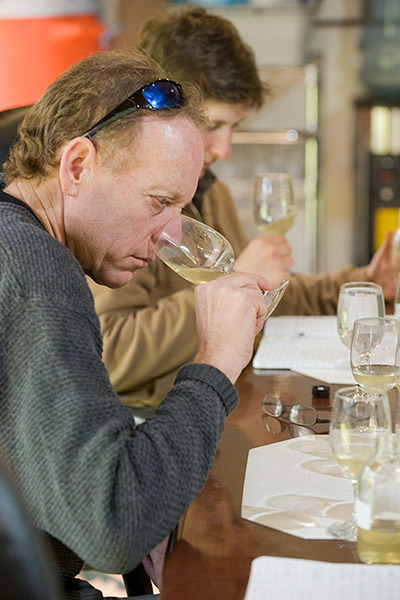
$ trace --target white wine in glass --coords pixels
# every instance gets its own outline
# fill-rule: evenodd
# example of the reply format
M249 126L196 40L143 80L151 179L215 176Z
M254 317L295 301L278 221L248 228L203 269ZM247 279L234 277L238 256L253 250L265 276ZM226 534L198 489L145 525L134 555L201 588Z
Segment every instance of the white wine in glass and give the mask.
M354 322L351 345L350 361L353 377L363 388L369 391L386 391L400 384L400 321L393 317L373 317L358 319Z
M155 245L155 253L162 261L183 278L195 284L205 283L234 271L234 253L231 245L227 239L217 231L200 221L180 214L169 221L163 230ZM273 311L279 302L287 288L289 281L285 280L274 289L264 292L264 299L268 309L267 318Z
M155 252L158 257L173 270L185 279L195 284L200 284L217 278L233 271L235 258L233 248L227 239L214 229L199 221L183 215L179 215L170 221L163 230L155 246Z
M286 233L293 225L296 215L296 209L292 181L290 175L286 173L262 173L257 176L255 180L253 201L255 221L260 232L265 235L275 233Z
M337 389L333 401L329 437L332 454L344 474L352 482L355 496L357 491L358 477L364 465L375 453L378 446L379 437L391 433L391 418L389 400L386 392L369 393L356 386ZM354 517L347 521L333 524L329 529L330 533L336 537L351 541L357 541L357 528Z
M338 299L337 312L337 328L340 339L347 348L350 348L351 339L354 321L359 318L368 317L385 317L385 306L383 292L381 286L375 283L369 282L348 282L341 286Z

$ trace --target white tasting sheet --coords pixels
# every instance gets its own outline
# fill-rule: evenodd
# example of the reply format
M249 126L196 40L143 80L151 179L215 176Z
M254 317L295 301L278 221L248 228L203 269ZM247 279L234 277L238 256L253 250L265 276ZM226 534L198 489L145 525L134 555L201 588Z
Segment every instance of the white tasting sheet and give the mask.
M316 317L272 317L268 319L264 328L263 336L253 360L253 367L257 369L290 369L302 372L307 369L330 370L337 370L341 372L338 378L331 377L331 382L346 383L353 383L350 368L349 351L341 341L337 333L335 316L320 316Z
M397 600L400 587L400 567L396 565L368 565L344 563L331 563L307 560L264 556L260 556L253 560L245 600L344 600Z
M342 600L397 600L400 587L400 569L398 565L366 565L347 563L331 563L295 558L280 558L273 556L260 556L252 561L248 586L244 600L294 600Z

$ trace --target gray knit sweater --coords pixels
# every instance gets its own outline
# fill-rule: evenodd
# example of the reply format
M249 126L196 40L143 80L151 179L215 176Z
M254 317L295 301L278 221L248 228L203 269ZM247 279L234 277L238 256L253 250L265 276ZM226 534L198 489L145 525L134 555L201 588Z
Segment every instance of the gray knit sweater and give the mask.
M120 402L112 387L101 359L102 345L98 320L82 268L70 251L47 233L27 208L0 200L0 451L4 452L36 526L47 534L58 563L59 572L70 598L101 598L75 578L85 561L100 571L121 573L129 571L172 530L190 502L202 487L211 466L226 418L238 402L235 389L220 371L207 365L191 364L181 368L174 386L154 417L135 429L130 410Z

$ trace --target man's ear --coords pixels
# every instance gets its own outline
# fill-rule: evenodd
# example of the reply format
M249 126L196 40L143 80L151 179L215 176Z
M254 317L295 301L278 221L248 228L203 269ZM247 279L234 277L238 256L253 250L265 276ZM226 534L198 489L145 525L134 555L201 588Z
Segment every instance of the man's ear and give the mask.
M79 137L73 139L64 146L61 155L59 172L61 188L65 194L72 196L76 196L85 178L92 170L96 162L97 154L95 147L89 139L83 137Z

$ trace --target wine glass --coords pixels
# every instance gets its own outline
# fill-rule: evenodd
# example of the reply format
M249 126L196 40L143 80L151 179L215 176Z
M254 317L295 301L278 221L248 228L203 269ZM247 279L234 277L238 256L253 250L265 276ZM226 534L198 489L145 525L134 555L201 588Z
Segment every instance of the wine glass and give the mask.
M162 231L155 245L155 253L162 261L183 278L195 284L205 283L226 274L233 272L235 259L232 247L228 240L221 234L212 228L200 221L180 214L170 220ZM268 311L266 318L272 313L282 297L289 283L287 279L274 289L263 292Z
M201 222L184 215L179 215L167 223L160 236L155 246L155 253L162 261L181 276L191 282L197 284L206 282L233 271L235 258L232 246L224 236L212 228Z
M255 180L253 201L254 209L254 217L258 228L263 234L280 233L286 233L292 226L295 220L296 212L292 181L290 175L286 173L262 173L257 176Z
M370 282L348 282L341 286L338 298L337 313L337 329L341 340L346 347L350 349L351 338L354 321L359 318L368 317L385 317L385 306L382 288L378 284Z
M334 396L329 434L330 447L333 456L346 477L352 482L355 496L356 497L359 475L365 462L372 458L376 451L379 438L383 435L391 434L391 418L389 400L386 392L378 392L370 393L356 385L337 390ZM350 520L333 524L329 529L330 533L336 537L355 542L357 538L357 527L355 523L354 513Z
M399 319L400 319L400 276L399 274L398 278L396 290L395 294L394 307L394 316Z
M350 359L352 372L355 379L366 391L387 391L400 383L400 321L392 317L374 317L372 318L364 318L355 320L352 334Z

